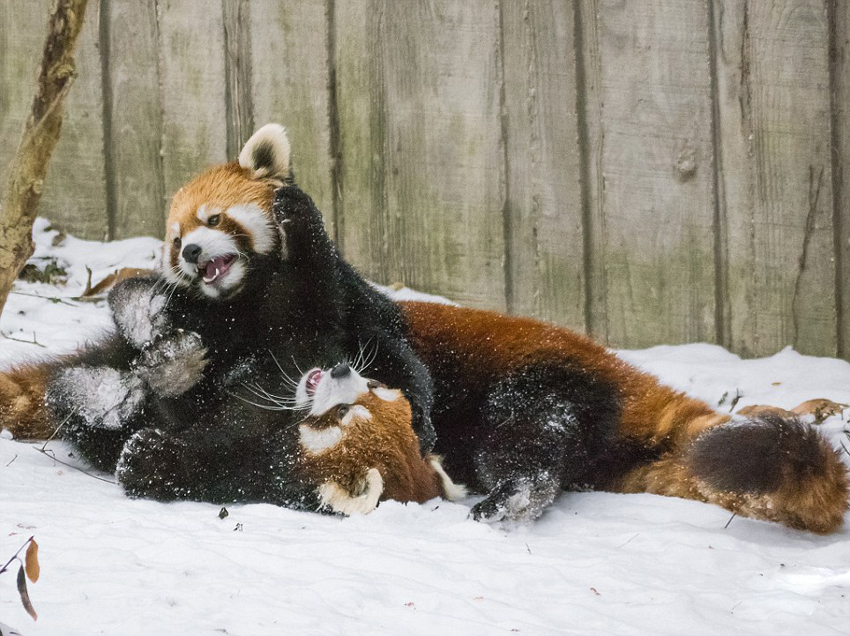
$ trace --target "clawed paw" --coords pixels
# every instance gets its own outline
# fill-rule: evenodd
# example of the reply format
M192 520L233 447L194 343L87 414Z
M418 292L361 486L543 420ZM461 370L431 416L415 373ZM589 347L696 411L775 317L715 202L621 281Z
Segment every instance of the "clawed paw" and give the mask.
M495 487L486 498L474 506L470 511L470 515L474 520L488 523L507 522L529 522L538 518L552 501L558 489L557 484L545 482L539 484L529 480L521 480L504 482Z
M165 397L176 397L183 394L194 386L202 379L204 370L209 362L206 357L207 351L199 335L195 332L179 329L168 334L156 336L144 346L134 365L135 372L158 394Z
M275 216L279 223L284 223L289 222L313 213L315 209L313 202L310 197L296 186L283 186L276 191L273 208Z

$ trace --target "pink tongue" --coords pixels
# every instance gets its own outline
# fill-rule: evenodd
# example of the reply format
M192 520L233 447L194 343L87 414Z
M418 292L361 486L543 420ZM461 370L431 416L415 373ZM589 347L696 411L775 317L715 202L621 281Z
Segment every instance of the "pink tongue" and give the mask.
M225 273L230 268L231 262L229 256L220 256L208 262L205 268L205 278L208 280L212 280Z

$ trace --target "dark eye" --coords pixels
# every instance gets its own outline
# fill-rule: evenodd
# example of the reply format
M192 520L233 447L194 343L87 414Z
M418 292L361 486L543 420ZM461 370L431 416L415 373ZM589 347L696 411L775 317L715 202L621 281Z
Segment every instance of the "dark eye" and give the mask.
M386 385L376 380L368 380L367 385L370 390L378 388L386 388Z
M212 216L208 218L208 224L210 227L214 227L218 225L220 221L220 216L221 215L217 214Z
M344 417L349 411L350 409L349 405L340 405L337 409L337 417L340 419Z
M173 240L173 244L175 248L179 248L181 244L181 238L179 237L175 237Z

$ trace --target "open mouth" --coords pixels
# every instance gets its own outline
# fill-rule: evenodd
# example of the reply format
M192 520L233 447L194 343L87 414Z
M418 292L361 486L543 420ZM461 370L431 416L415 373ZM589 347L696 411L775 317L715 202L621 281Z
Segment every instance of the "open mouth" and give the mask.
M204 284L211 284L225 276L238 257L234 254L226 254L198 264L198 272L202 276Z
M317 368L309 372L306 379L305 390L309 397L314 397L318 386L323 376L322 370Z

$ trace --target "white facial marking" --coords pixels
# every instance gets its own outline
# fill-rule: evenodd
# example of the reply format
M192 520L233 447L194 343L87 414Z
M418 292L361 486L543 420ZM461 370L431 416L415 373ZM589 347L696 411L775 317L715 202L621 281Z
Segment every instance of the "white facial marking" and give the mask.
M315 428L306 424L299 425L299 432L300 436L299 441L302 448L308 453L313 455L317 455L329 450L336 446L342 438L342 430L336 426L320 429Z
M335 512L349 516L353 514L368 514L376 508L383 490L383 480L378 469L370 468L366 475L363 493L355 497L334 481L325 482L318 488L318 493L323 504L329 507Z
M242 204L229 207L224 214L239 223L252 238L254 251L260 254L268 254L275 247L276 227L269 216L260 206L253 204Z
M391 402L395 401L402 396L402 392L396 389L392 389L381 387L379 387L373 390L374 394L379 398L384 401Z
M201 204L196 213L197 218L203 223L206 224L211 216L221 213L221 209L210 206L206 204Z
M355 418L359 420L371 420L372 416L369 410L365 407L361 405L356 405L351 408L341 420L339 424L343 427L349 427Z
M307 378L313 370L309 371L303 375L296 390L296 405L303 406L312 403L309 415L318 416L326 413L329 409L342 404L351 404L356 401L359 396L369 391L368 380L359 375L355 370L351 369L350 374L338 379L331 377L330 371L324 372L312 398L306 391Z

